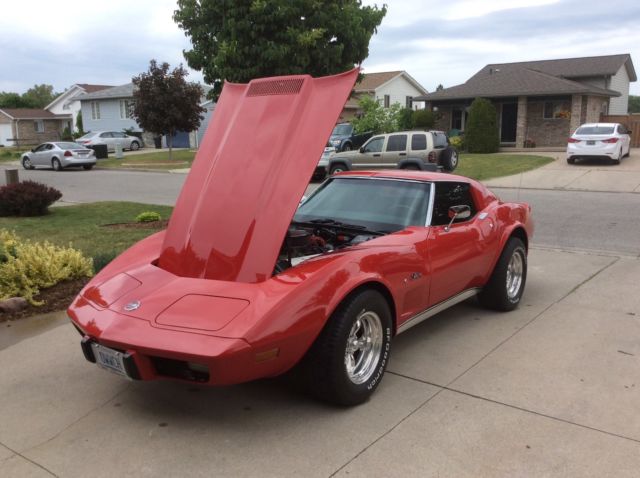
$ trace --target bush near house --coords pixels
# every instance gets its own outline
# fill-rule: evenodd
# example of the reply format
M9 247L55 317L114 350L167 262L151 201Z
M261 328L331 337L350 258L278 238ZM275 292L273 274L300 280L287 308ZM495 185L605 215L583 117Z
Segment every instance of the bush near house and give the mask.
M430 129L434 127L436 118L434 112L430 110L423 109L413 111L412 117L413 123L413 127L417 129Z
M85 258L81 252L70 247L63 247L55 246L46 241L40 243L20 239L15 233L0 228L0 301L13 297L23 297L33 305L43 305L34 299L42 289L51 287L62 281L84 277L91 277L93 273L93 267L91 259Z
M476 98L470 106L468 118L465 130L465 136L464 140L466 145L467 151L471 153L494 153L498 151L499 147L499 135L496 109L490 101L482 98Z
M47 214L49 206L62 197L62 193L56 189L34 181L27 180L16 184L10 184L0 187L0 216L38 216Z

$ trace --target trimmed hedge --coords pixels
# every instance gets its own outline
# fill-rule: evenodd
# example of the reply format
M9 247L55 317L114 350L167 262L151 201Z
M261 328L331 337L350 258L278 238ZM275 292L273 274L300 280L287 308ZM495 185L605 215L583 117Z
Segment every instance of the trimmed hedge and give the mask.
M489 100L482 98L476 98L470 106L468 118L465 129L464 141L466 148L469 153L494 153L498 151L499 147L499 135L496 109Z

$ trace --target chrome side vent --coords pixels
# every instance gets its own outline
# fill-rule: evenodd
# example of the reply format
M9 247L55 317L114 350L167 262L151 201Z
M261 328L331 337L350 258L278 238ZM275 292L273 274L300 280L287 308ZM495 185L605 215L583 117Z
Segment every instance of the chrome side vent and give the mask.
M295 94L299 93L304 81L303 77L302 78L292 79L272 80L252 82L247 92L247 96L287 95Z

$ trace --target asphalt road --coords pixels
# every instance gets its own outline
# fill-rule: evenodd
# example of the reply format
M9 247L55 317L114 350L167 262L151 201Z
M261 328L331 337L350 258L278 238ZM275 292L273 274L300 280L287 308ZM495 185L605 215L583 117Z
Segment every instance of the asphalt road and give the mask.
M637 216L640 209L640 193L617 193L556 190L493 188L494 192L504 201L524 201L532 204L536 229L532 244L538 246L565 249L578 249L640 256L640 221ZM70 170L58 173L47 170L26 171L20 170L20 179L31 179L43 182L57 188L63 192L63 202L75 203L112 200L141 202L151 204L174 205L187 175L162 172L144 172L109 170L76 171ZM308 194L317 187L319 183L311 183ZM4 181L3 173L0 181Z

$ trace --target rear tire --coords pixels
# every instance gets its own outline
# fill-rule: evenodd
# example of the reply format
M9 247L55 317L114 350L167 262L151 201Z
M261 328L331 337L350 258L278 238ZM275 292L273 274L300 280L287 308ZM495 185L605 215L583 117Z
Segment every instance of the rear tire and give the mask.
M527 255L524 243L519 238L511 237L506 244L488 282L484 287L478 297L482 305L489 308L500 311L509 311L515 309L518 305L520 301L525 287L527 272Z
M458 164L458 155L457 151L453 148L449 146L442 152L441 157L440 163L444 170L448 172L451 172L455 170Z
M57 158L53 158L52 161L52 168L56 171L62 171L63 168L60 162Z
M612 158L611 161L612 161L613 165L619 165L621 162L623 155L622 148L620 148L620 152L619 153L618 158Z
M575 164L576 158L574 157L567 157L567 163L570 164Z
M371 396L381 381L388 363L391 349L392 327L391 311L386 300L379 292L370 289L359 292L345 300L330 317L322 331L303 360L304 375L308 390L317 398L338 405L351 406L363 403Z
M83 169L86 170L90 170L95 166L93 165L83 165Z

